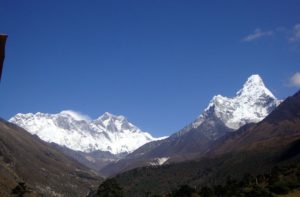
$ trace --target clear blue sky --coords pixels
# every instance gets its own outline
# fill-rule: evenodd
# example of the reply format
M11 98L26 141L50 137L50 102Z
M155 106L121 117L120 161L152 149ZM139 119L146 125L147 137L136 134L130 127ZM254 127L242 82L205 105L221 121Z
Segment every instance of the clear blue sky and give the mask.
M250 74L259 73L271 91L279 98L284 98L296 92L300 88L290 86L289 78L300 70L300 33L297 24L300 24L300 1L293 0L245 1L197 1L158 0L68 1L58 0L32 1L0 0L0 32L9 34L3 79L0 85L0 116L7 119L17 113L39 112L56 113L66 109L75 110L95 118L106 111L127 116L131 122L156 136L168 135L180 129L200 114L214 95L233 96Z

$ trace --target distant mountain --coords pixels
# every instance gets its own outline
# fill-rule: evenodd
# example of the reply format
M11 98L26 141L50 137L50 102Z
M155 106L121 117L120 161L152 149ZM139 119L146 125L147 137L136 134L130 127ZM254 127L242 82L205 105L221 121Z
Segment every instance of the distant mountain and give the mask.
M262 121L257 124L250 125L246 128L242 128L233 135L229 135L217 141L211 149L207 154L211 156L216 155L224 154L226 153L259 149L262 147L273 147L284 146L300 138L300 90L294 96L289 97L283 102L268 116Z
M195 129L197 128L206 121L211 119L213 116L219 120L227 127L231 129L236 130L242 126L248 123L255 123L260 121L273 111L280 103L281 101L276 98L266 87L262 79L259 75L255 74L250 76L244 84L242 88L237 92L235 97L231 98L226 97L219 95L213 97L208 106L200 116L193 122L185 128L178 133L182 134L194 128ZM220 134L212 132L205 132L203 131L206 136L211 139L218 138Z
M237 92L235 97L230 98L219 95L213 97L208 106L201 115L200 115L190 124L178 132L163 140L148 143L144 145L116 163L111 164L102 169L102 173L109 175L137 167L148 165L151 165L153 160L163 158L170 158L165 163L174 162L175 158L182 160L185 160L181 158L193 154L198 154L207 151L214 141L220 138L226 134L235 131L244 125L250 123L256 123L260 121L270 113L282 102L276 98L266 87L263 81L259 75L252 75L247 79L242 88Z
M97 184L103 180L103 179L94 172L85 167L74 160L66 156L59 151L52 147L47 143L32 135L23 129L11 123L5 121L1 119L0 122L0 196L2 197L10 196L13 189L25 183L26 186L33 196L84 196ZM18 196L24 196L19 194Z
M95 120L89 120L88 118L84 117L78 113L68 110L70 111L63 111L57 114L52 114L38 113L34 114L30 113L26 114L18 114L11 118L9 121L16 124L30 132L32 134L36 135L44 141L57 144L75 151L79 151L89 153L96 151L110 152L115 155L130 153L145 143L161 139L152 137L149 133L141 131L140 129L131 123L123 116L117 116L107 112Z
M97 151L89 152L75 151L66 147L61 146L54 143L51 143L50 145L66 155L74 159L85 166L89 168L98 172L104 167L109 164L117 161L124 157L127 154L120 154L116 155L111 153L107 151Z
M221 185L227 183L238 184L232 181L233 179L240 180L244 177L252 177L264 173L272 174L272 177L276 177L276 169L284 169L288 171L290 167L300 163L300 90L297 93L289 97L267 116L262 121L245 125L236 131L228 133L224 136L216 140L204 154L201 154L188 161L153 167L149 166L141 168L137 168L120 174L115 177L117 181L123 189L126 196L140 196L150 192L152 194L164 194L177 188L181 185L187 184L195 188L200 188L204 186ZM289 184L282 181L280 177L272 180L277 184L279 190ZM260 182L264 185L265 176L260 176L255 182ZM260 191L265 190L264 186L260 186ZM296 180L300 179L292 179L292 181Z

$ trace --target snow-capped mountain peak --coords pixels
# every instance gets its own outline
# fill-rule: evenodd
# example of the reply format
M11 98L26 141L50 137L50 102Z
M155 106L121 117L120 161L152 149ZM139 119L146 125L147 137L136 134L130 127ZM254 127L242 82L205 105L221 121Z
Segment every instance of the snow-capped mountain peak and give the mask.
M258 74L253 74L255 75L251 75L244 84L242 89L237 92L236 95L236 96L241 97L243 96L250 97L253 99L255 99L261 96L268 96L274 99L276 99L269 89L267 89L262 79Z
M116 119L121 121L126 119L124 116L120 115L115 115L108 112L106 112L97 119L99 119L103 120L108 119Z
M105 125L117 123L122 124L127 124L128 122L126 118L124 116L120 115L114 115L108 112L105 112L104 114L96 119L97 120L101 122L105 123Z
M103 129L104 130L108 130L112 132L123 132L123 133L128 130L129 130L132 132L142 132L141 130L132 124L133 123L128 122L127 118L121 115L114 115L108 112L106 112L101 116L99 117L91 123Z
M221 95L217 95L213 97L208 106L200 116L189 126L187 128L191 127L196 128L200 126L204 121L211 119L213 115L222 122L229 128L235 130L248 123L255 123L260 121L279 105L281 101L277 99L265 85L262 79L259 75L255 74L250 76L239 91L237 91L236 96L232 98L225 97Z
M19 113L10 119L9 121L16 124L30 132L30 133L38 135L43 140L49 142L53 142L59 145L64 146L77 151L89 152L98 150L103 151L108 151L114 154L124 153L128 153L133 151L144 144L151 141L163 139L161 138L154 138L148 133L141 130L130 122L123 116L117 116L107 112L95 120L91 120L88 116L83 115L77 112L70 110L66 110L56 114L48 114L39 112L35 114L30 113L26 114L21 114Z

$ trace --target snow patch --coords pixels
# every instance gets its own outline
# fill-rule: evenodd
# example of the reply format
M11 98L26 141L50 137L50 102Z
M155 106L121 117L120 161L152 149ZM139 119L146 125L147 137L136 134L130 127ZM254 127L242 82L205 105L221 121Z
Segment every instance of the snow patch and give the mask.
M169 160L169 157L163 157L159 158L157 158L153 159L150 163L149 161L149 165L155 166L162 165Z

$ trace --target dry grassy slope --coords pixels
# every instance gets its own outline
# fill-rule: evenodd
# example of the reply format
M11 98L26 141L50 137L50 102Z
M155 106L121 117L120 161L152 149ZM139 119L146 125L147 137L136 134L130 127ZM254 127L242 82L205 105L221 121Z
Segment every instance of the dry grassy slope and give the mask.
M66 196L84 196L90 189L99 184L103 180L98 175L84 167L82 165L66 156L46 143L42 141L37 137L30 134L26 131L12 124L2 120L0 120L0 196L6 196L10 194L11 189L15 187L17 183L23 181L34 190L46 196L57 196L61 195Z

